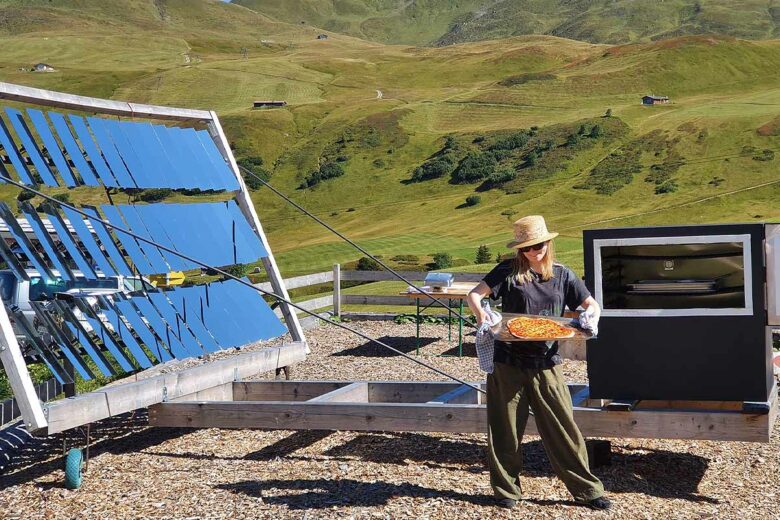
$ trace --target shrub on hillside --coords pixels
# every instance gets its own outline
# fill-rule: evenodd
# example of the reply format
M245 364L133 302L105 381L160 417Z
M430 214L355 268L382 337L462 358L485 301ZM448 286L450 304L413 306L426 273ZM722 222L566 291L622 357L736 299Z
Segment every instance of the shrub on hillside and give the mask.
M238 278L242 278L248 274L250 270L250 266L246 264L237 264L224 267L220 269Z
M25 190L21 190L17 196L17 200L20 202L23 202L31 199L35 197L35 194L31 192Z
M361 271L378 271L383 270L381 266L377 261L372 258L368 257L361 257L357 262L356 266L356 270Z
M753 156L752 159L756 161L770 161L774 159L775 155L774 151L770 149L764 149L761 153Z
M512 150L525 147L529 140L529 134L525 129L498 140L489 147L490 150Z
M473 206L478 205L481 201L481 197L478 195L469 195L465 200L465 205L468 206Z
M374 167L379 168L384 168L386 165L385 161L383 159L379 158L376 158L372 163Z
M243 170L241 172L248 189L252 191L260 189L264 185L256 178L258 177L267 182L271 177L271 173L263 167L264 162L261 156L246 156L237 160L237 164L241 167L253 173L248 173Z
M515 179L517 175L517 173L514 169L507 167L501 168L493 172L488 178L489 183L493 186L497 186Z
M311 172L304 180L298 188L302 189L313 186L325 180L341 176L345 173L343 169L337 162L329 162L320 166L319 170Z
M590 138L597 139L599 138L604 134L600 125L594 125L591 129L589 136Z
M433 255L433 262L432 266L434 270L445 269L451 267L453 262L452 257L449 253L443 252L438 252Z
M412 181L418 182L438 178L446 175L450 173L454 167L455 161L451 155L447 154L430 160L424 163L415 169L412 175Z
M451 173L451 178L454 183L474 183L487 178L493 173L497 166L497 161L491 153L471 152L463 159L455 170Z
M673 180L669 180L659 185L655 189L655 193L658 194L672 193L677 191L678 187L677 183Z
M138 197L139 200L150 203L159 201L163 200L168 197L172 194L172 190L165 188L158 189L152 189L144 190Z

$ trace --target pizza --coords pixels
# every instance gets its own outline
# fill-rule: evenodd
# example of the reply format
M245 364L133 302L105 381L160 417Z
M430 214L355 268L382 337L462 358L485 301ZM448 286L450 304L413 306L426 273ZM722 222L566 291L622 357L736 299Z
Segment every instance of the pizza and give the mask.
M509 333L516 337L526 339L565 339L575 336L575 331L552 320L544 318L520 317L511 319L507 322L507 326Z

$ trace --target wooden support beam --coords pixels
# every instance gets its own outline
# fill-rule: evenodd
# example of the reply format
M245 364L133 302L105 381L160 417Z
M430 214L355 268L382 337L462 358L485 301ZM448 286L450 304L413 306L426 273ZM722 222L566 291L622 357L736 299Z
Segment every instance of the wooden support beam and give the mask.
M331 402L335 403L350 402L367 403L369 398L368 389L368 384L365 382L355 382L308 400L307 402Z
M263 401L163 403L150 407L150 424L154 426L244 428L353 430L360 431L400 431L486 433L486 405L418 402L375 402L371 398L369 403ZM673 409L655 410L612 411L602 408L574 407L575 419L585 437L681 439L768 442L778 405L775 391L770 402L770 414L756 414L719 410L685 410ZM368 387L369 397L380 394L397 400L404 396L419 399L428 393L429 400L460 387L449 383L407 383L410 388L406 391L399 387L402 383L369 382ZM529 434L538 434L532 416L525 431ZM299 383L303 389L308 383ZM441 392L448 384L449 390ZM440 393L431 394L434 389Z
M136 382L120 385L104 387L96 391L50 403L46 408L48 416L48 433L52 434L161 402L195 394L214 387L229 384L231 392L233 381L305 360L305 345L296 342L282 346L245 353L178 372L162 374Z
M282 381L239 381L233 383L233 400L238 401L305 401L348 385L348 381Z
M460 385L460 386L441 395L427 402L429 403L456 404L479 404L479 393L471 387L467 385Z

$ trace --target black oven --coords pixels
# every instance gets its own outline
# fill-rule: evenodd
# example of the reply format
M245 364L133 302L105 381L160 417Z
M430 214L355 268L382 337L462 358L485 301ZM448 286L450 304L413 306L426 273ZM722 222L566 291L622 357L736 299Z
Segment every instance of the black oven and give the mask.
M779 226L759 223L673 227L619 228L584 231L586 284L602 308L599 337L588 342L587 357L591 398L613 399L766 401L773 385L771 327L780 325L777 317L780 294L776 286L780 265L776 252L780 243Z

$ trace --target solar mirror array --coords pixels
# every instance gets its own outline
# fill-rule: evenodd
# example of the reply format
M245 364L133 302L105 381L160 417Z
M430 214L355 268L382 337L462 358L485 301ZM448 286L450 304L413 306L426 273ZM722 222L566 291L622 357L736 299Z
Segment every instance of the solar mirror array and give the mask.
M199 265L113 228L124 229L213 267L252 263L269 254L234 200L205 203L104 204L99 206L80 206L89 218L70 208L44 202L37 209L27 202L20 202L21 221L5 203L0 203L0 219L7 228L8 238L0 241L0 255L15 279L3 278L3 283L29 286L30 312L4 302L18 333L26 337L28 359L44 362L59 382L72 384L74 372L87 381L97 375L112 376L147 368L162 362L201 355L281 335L286 329L258 292L234 280L162 290L145 283L143 276L198 269ZM232 192L241 189L236 177L207 131L142 122L9 108L0 117L0 176L32 186L67 187L89 186L130 190L158 188Z

